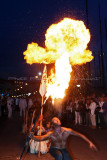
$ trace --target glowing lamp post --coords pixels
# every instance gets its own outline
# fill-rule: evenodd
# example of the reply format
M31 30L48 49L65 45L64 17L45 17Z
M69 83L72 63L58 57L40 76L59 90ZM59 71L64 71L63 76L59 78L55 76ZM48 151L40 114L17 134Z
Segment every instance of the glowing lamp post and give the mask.
M79 88L80 88L80 85L79 84L75 85Z

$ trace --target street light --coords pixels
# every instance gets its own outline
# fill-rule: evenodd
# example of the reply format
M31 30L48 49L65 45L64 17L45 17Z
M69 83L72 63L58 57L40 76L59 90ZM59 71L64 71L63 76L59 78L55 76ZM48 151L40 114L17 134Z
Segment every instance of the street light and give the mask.
M39 76L35 76L36 80L38 77Z
M28 93L28 96L32 95L30 94L32 93Z
M79 84L76 85L79 89L80 85Z
M41 76L43 74L40 72L38 72L38 75Z

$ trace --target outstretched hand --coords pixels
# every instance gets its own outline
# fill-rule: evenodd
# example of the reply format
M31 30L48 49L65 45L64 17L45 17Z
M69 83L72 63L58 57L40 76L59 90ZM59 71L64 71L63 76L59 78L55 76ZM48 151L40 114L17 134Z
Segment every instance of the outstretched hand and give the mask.
M98 151L97 147L91 142L90 141L89 145L92 150Z

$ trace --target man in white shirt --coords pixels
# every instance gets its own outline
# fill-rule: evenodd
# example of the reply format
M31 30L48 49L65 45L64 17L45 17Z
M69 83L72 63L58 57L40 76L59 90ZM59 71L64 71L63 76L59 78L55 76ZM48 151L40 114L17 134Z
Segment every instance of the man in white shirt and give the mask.
M20 114L21 118L23 113L25 116L25 110L27 106L27 102L25 98L23 97L22 97L19 102Z
M96 128L96 123L95 110L97 106L96 103L95 103L93 98L90 99L91 103L89 107L89 108L91 112L90 117L92 125L92 128Z
M81 122L81 119L79 110L79 106L78 101L75 97L75 103L74 101L75 109L75 125L79 124L80 126Z
M102 108L102 107L104 103L103 97L99 97L99 107L101 107L101 109L99 111L100 124L99 124L101 128L104 128L104 117L103 112L104 112Z
M12 118L12 109L13 99L10 97L8 97L7 100L7 104L8 114L8 118Z

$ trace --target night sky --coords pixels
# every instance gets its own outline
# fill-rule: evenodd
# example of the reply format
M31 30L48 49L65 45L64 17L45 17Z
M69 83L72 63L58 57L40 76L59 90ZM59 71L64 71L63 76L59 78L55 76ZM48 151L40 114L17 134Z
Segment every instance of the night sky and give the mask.
M58 23L62 19L65 17L74 18L72 19L80 20L84 21L85 25L87 24L86 11L86 0L30 0L5 0L0 2L0 78L17 77L26 77L35 76L40 69L41 68L39 64L27 65L24 59L23 53L27 48L27 44L33 42L37 43L41 46L44 46L45 37L45 33L49 26L54 23ZM100 36L99 19L99 15L98 4L99 0L88 0L89 23L89 29L91 34L90 49L93 53L94 51L96 56L100 48ZM107 0L100 0L101 8L102 31L103 43L103 48L105 59L105 63L107 59L107 42L106 38L105 19L107 20ZM105 66L106 68L106 63Z

